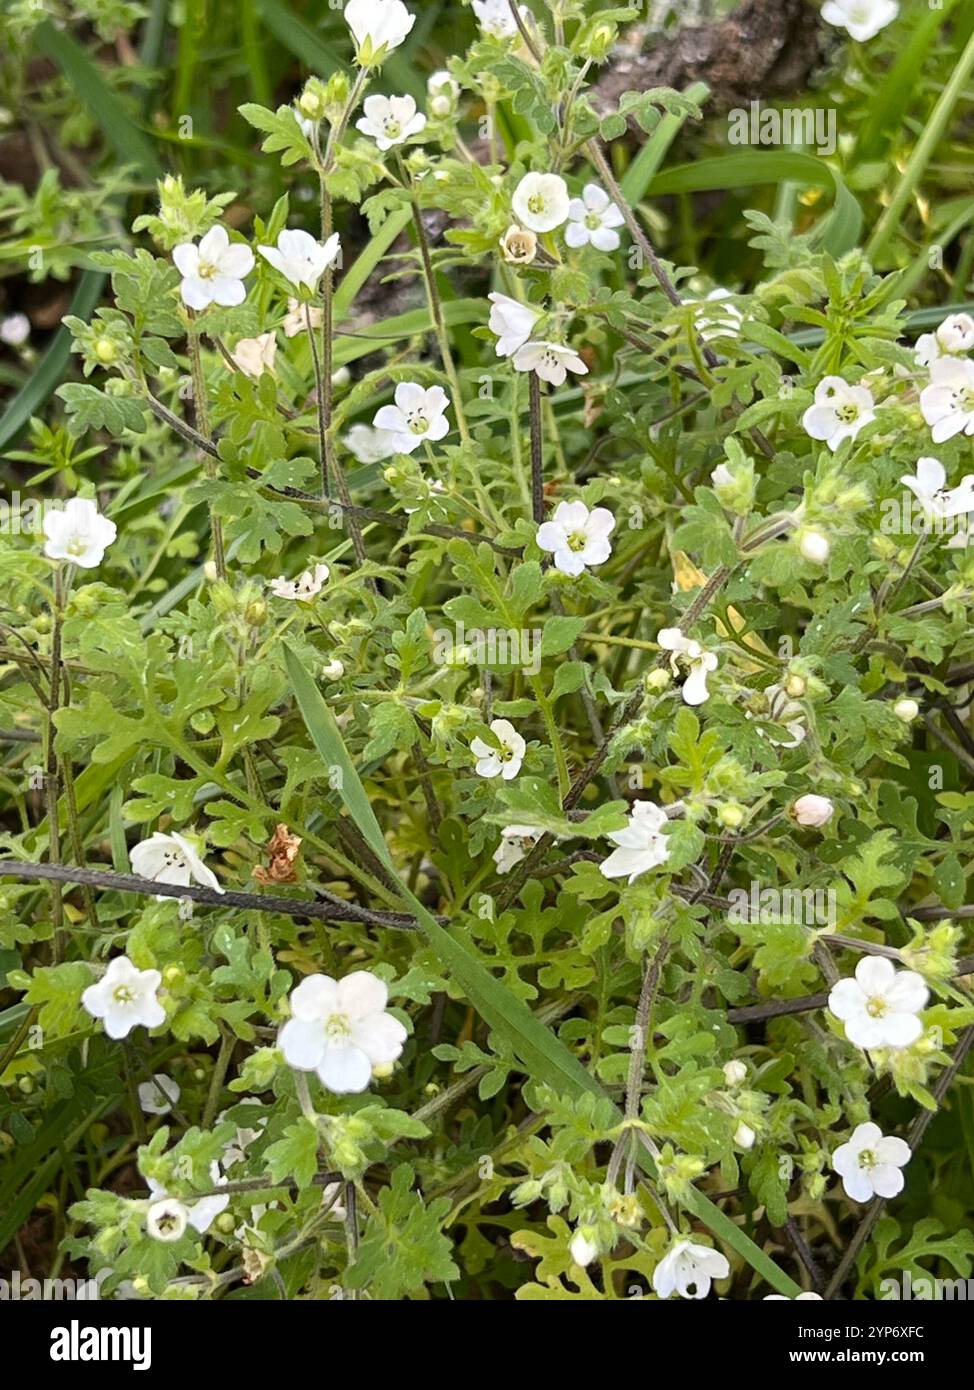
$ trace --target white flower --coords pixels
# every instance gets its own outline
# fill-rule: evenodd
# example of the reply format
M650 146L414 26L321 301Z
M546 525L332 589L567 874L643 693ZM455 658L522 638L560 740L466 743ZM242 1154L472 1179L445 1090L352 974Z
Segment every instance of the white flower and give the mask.
M10 347L20 347L29 339L31 328L30 320L24 313L16 313L3 319L0 323L0 341Z
M717 669L718 661L716 654L706 651L699 642L687 638L678 627L660 630L656 639L662 650L670 652L670 668L675 677L687 672L682 689L682 696L685 703L694 706L704 703L709 697L707 682L708 674Z
M501 842L492 857L499 874L506 874L526 857L527 853L534 848L542 832L533 826L513 824L503 828Z
M288 1064L301 1071L315 1071L323 1085L334 1094L359 1093L368 1088L374 1066L394 1062L400 1055L408 1033L402 1024L385 1010L388 998L387 986L370 971L355 971L338 981L328 976L317 974L306 977L290 994L291 1018L282 1028L278 1042Z
M834 805L830 798L815 794L806 794L796 800L791 807L790 813L798 825L805 827L816 828L823 826L829 821L834 813Z
M498 292L491 292L488 296L491 306L488 324L491 331L499 336L494 350L498 356L510 357L528 342L535 324L541 316L541 311Z
M276 334L271 331L254 338L242 339L237 343L231 354L234 363L241 372L252 378L259 378L265 370L273 371L277 345Z
M536 542L540 549L552 553L555 568L566 575L578 576L589 566L602 565L610 556L612 547L608 537L616 524L613 515L606 508L597 507L590 510L583 501L560 502L551 521L540 523L536 535Z
M460 85L447 70L439 70L427 78L427 91L429 99L429 107L433 115L443 118L453 112L460 95Z
M530 264L535 258L537 251L537 238L534 232L520 227L516 224L512 224L500 240L500 244L504 261L510 264Z
M743 1083L747 1076L747 1065L742 1061L734 1058L723 1065L723 1072L725 1083L729 1086L735 1086Z
M181 1090L177 1082L165 1074L156 1073L150 1081L139 1084L137 1089L140 1108L145 1114L166 1115L179 1100Z
M712 1281L726 1278L729 1274L729 1263L721 1253L707 1246L695 1244L686 1238L676 1242L658 1264L653 1274L652 1285L659 1297L665 1299L677 1292L684 1298L703 1299L709 1293Z
M697 301L701 306L712 305L717 306L709 309L703 307L697 310L696 317L700 339L706 343L718 338L735 335L743 322L744 314L734 305L720 302L731 297L732 292L722 287L718 287L708 293L702 301Z
M590 1228L578 1228L570 1241L570 1254L575 1264L584 1267L591 1263L599 1254L599 1247L590 1237L587 1233Z
M498 38L510 37L518 33L518 27L507 0L472 0L472 5L482 33ZM530 15L525 6L519 6L521 16L525 23L530 23Z
M829 557L831 546L828 537L820 531L813 529L803 529L799 534L798 540L799 550L803 558L809 562L818 565L825 564Z
M402 382L397 385L394 396L395 404L382 406L372 420L375 427L389 432L394 452L411 453L424 441L438 441L449 433L450 426L445 413L449 405L448 397L441 386L426 388L414 382Z
M821 10L822 18L831 25L845 29L855 41L864 42L872 38L895 19L899 11L897 0L827 0Z
M556 386L563 385L568 369L578 374L587 374L588 369L581 357L572 349L564 345L545 341L529 341L517 350L513 357L513 365L516 370L524 372L535 371L540 379Z
M181 1234L187 1224L200 1234L205 1234L213 1222L229 1205L231 1200L229 1195L214 1195L193 1200L173 1199L156 1179L147 1178L147 1184L157 1206L166 1203L174 1203L186 1213L186 1218L179 1233ZM214 1186L226 1186L227 1178L221 1171L219 1161L213 1160L209 1167L209 1177ZM156 1237L163 1239L177 1239L176 1235ZM155 1208L150 1208L149 1218Z
M95 502L88 499L70 498L63 508L49 508L44 511L43 528L45 539L44 552L49 558L69 561L83 569L93 569L101 563L106 548L116 540L117 530L115 523L100 514Z
M869 389L861 385L852 386L839 376L828 376L821 381L815 389L813 405L807 408L802 417L803 428L813 439L824 440L833 452L845 438L855 439L861 429L875 419L874 401Z
M172 1198L164 1198L153 1203L149 1208L146 1219L147 1233L155 1239L169 1243L179 1240L185 1232L189 1221L189 1211L185 1204Z
M915 357L918 365L928 367L935 361L944 356L969 351L974 345L974 318L964 312L946 317L933 334L923 334L917 340L915 346Z
M423 130L426 124L426 116L417 112L415 99L410 95L387 97L380 95L373 95L366 98L363 105L364 116L356 122L356 127L364 134L374 139L379 150L384 151L402 143L411 136Z
M391 456L396 450L391 434L387 431L362 423L352 425L342 441L347 450L362 464L379 462Z
M667 840L662 831L667 822L666 813L651 801L637 801L633 805L627 826L622 830L610 832L607 837L617 846L601 864L601 873L608 879L627 877L630 884L643 874L663 864L669 856Z
M400 0L347 0L344 9L344 17L356 42L359 60L372 66L377 55L383 58L403 43L413 27L415 18Z
M569 223L564 234L567 246L576 248L591 244L598 250L608 253L619 248L620 235L615 229L624 224L624 217L617 205L611 201L607 193L598 184L590 183L584 186L582 198L575 198L570 201L568 211Z
M821 1295L812 1291L808 1291L800 1294L791 1299L784 1295L774 1294L764 1296L763 1301L824 1301Z
M934 443L941 443L962 432L968 435L974 434L974 361L948 357L933 362L931 369L931 383L920 392L919 403L924 420L931 427Z
M132 849L130 856L133 871L139 876L160 883L187 886L193 882L222 894L224 890L215 875L205 864L190 841L179 833L173 832L168 834L157 831L147 840L141 842Z
M286 279L297 287L304 286L312 292L316 289L323 273L334 264L340 253L339 233L333 233L325 243L320 243L307 232L301 229L282 230L278 238L276 248L259 245L258 250L268 263Z
M756 1139L755 1131L746 1122L741 1121L738 1125L733 1138L733 1142L743 1149L748 1150L753 1147Z
M848 1142L838 1147L832 1157L832 1168L840 1175L846 1195L857 1202L867 1202L874 1196L889 1198L898 1194L904 1186L904 1179L901 1169L909 1162L912 1155L907 1143L898 1137L884 1137L878 1125L868 1122L857 1126Z
M527 743L508 720L493 720L488 726L499 742L500 748L495 748L478 736L471 741L471 751L476 759L476 772L481 777L492 778L500 775L505 782L516 777L522 765Z
M565 180L558 174L528 173L520 181L513 195L512 205L519 222L535 233L551 232L567 220L569 213L570 200Z
M132 1028L141 1025L151 1029L165 1023L165 1011L155 995L161 983L161 974L157 969L140 970L125 955L113 958L101 979L84 990L81 997L82 1005L92 1017L103 1020L106 1035L115 1040L126 1037Z
M172 258L182 278L180 291L183 302L193 310L202 310L213 303L229 307L241 304L246 296L243 279L254 267L254 257L249 247L238 243L231 244L225 227L218 225L210 229L197 244L190 242L177 245L172 252Z
M893 707L893 711L897 718L906 723L910 723L917 718L920 708L918 702L911 698L905 697L896 701Z
M282 324L286 337L293 338L298 334L307 331L309 326L309 316L312 330L318 330L322 325L324 312L322 307L317 307L301 303L297 298L288 297L288 310Z
M898 970L886 957L864 956L857 965L854 978L846 978L837 982L830 991L828 1005L830 1012L843 1022L847 1039L865 1050L906 1047L919 1039L923 1032L923 1024L918 1015L927 1003L929 991L921 976L914 971Z
M974 475L965 475L957 488L948 491L945 487L946 472L941 462L934 457L922 457L917 460L916 476L904 475L899 480L912 491L920 502L925 514L931 517L954 517L974 510Z
M302 572L294 581L281 576L269 581L269 586L276 597L291 600L307 602L317 596L329 578L330 570L326 564L318 563L312 569Z

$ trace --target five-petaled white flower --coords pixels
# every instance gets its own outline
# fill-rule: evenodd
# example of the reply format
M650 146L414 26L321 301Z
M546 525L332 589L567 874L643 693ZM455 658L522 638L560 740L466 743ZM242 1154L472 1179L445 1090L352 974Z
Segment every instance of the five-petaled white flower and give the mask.
M567 220L569 213L570 199L565 181L560 175L533 172L525 175L520 181L513 195L512 205L519 222L534 232L541 233L552 231Z
M162 1073L155 1073L151 1080L138 1085L137 1090L140 1107L145 1114L162 1115L167 1114L178 1101L181 1093L181 1088L175 1080Z
M508 0L472 0L472 6L482 33L498 38L511 37L519 31ZM519 6L521 17L528 24L531 17L525 6Z
M969 351L974 345L974 318L963 312L946 317L933 333L920 335L915 343L915 358L918 365L929 367L935 361L943 357Z
M899 480L912 491L919 501L925 514L930 517L953 517L974 511L974 475L966 474L956 488L948 490L946 486L946 470L938 459L931 457L922 457L917 460L916 476L904 475Z
M132 849L130 857L133 870L139 876L160 883L187 886L193 882L222 894L224 890L215 875L205 864L190 841L177 832L165 833L157 831L147 840L141 842Z
M471 741L471 752L477 760L475 770L480 777L491 778L500 775L505 782L516 777L522 765L527 744L508 720L494 720L488 725L500 745L497 749L478 736Z
M499 336L494 350L498 356L510 357L528 342L535 324L541 316L540 310L498 292L491 292L488 296L491 306L488 324L491 331Z
M379 462L389 457L397 451L392 435L387 431L360 422L352 425L341 441L358 462L365 464Z
M571 348L561 344L545 341L528 341L513 354L512 363L516 371L524 372L534 371L540 379L558 387L565 382L568 370L580 375L587 374L588 369L581 357Z
M146 1218L146 1226L148 1234L155 1239L170 1244L180 1239L186 1231L190 1214L187 1206L176 1199L165 1197L156 1201L149 1207Z
M566 575L577 577L589 566L602 565L611 555L611 545L609 536L615 525L615 518L607 509L599 507L590 510L583 501L560 502L551 520L540 524L535 538L539 548L552 554L555 568Z
M118 956L111 961L101 979L84 990L81 997L82 1005L93 1018L102 1020L107 1036L115 1040L126 1037L133 1028L140 1025L150 1028L158 1027L165 1022L165 1010L156 997L161 981L161 973L156 969L139 970L127 956Z
M278 238L276 247L259 245L258 250L268 263L293 285L315 291L323 273L334 264L340 253L339 233L334 233L322 244L303 229L282 230Z
M682 690L682 698L687 705L696 706L705 702L710 697L707 682L708 675L718 668L717 655L706 650L696 640L687 638L679 628L668 628L659 631L656 640L662 649L670 653L669 662L673 676L685 675Z
M116 524L100 514L95 502L88 499L70 498L63 508L44 509L43 528L45 538L44 553L51 559L66 560L84 569L93 569L101 563L106 549L117 537Z
M837 982L830 991L828 1005L830 1012L844 1024L847 1040L864 1049L907 1047L921 1037L924 1030L919 1014L926 1005L930 992L919 973L908 970L897 971L893 964L884 957L864 956L857 965L854 978L846 978Z
M844 28L855 41L864 42L872 38L896 18L899 11L898 0L827 0L821 10L822 19L835 27Z
M382 406L374 416L373 423L375 427L389 432L394 452L411 453L425 441L438 441L449 433L450 426L445 414L450 401L441 386L426 388L414 382L402 382L397 385L394 396L394 404Z
M208 231L198 243L189 242L178 245L172 250L172 258L182 278L180 289L182 300L189 308L199 311L213 303L228 307L242 304L246 293L242 280L254 267L254 258L250 247L237 243L231 244L225 227L218 224Z
M400 1057L408 1032L401 1022L385 1011L389 993L384 982L369 971L355 971L338 981L328 976L317 974L306 977L290 994L291 1019L280 1030L279 1045L288 1064L298 1070L316 1072L322 1084L334 1094L359 1093L368 1087L374 1067L391 1063Z
M501 842L492 857L499 874L506 874L526 857L527 853L534 847L542 833L537 827L513 824L503 827Z
M565 241L569 247L578 248L590 244L599 251L610 252L619 248L620 236L616 228L624 224L624 216L616 204L611 201L608 194L597 184L589 183L584 186L582 198L573 198L569 203L568 214L569 221L565 231Z
M857 1126L849 1141L837 1148L832 1157L832 1168L840 1175L846 1195L858 1202L868 1202L875 1196L890 1198L897 1195L904 1187L904 1177L901 1170L911 1159L911 1151L907 1143L898 1137L884 1137L879 1126L870 1121Z
M402 44L412 29L415 22L415 15L411 14L401 0L347 0L344 9L344 17L356 42L359 61L374 66L377 55L380 60Z
M926 423L931 426L933 442L941 443L962 432L974 436L974 363L967 359L944 357L932 363L930 384L921 391L919 399L920 410Z
M627 826L622 830L610 832L607 837L617 846L601 864L601 873L608 879L627 877L630 884L643 874L663 864L669 856L669 848L662 828L668 823L666 813L652 801L637 801L633 805Z
M276 335L272 330L253 338L241 339L232 351L232 359L236 367L244 374L255 379L260 377L265 370L273 372L277 345Z
M151 1195L155 1200L155 1206L149 1210L150 1220L155 1207L165 1203L176 1202L185 1212L186 1218L182 1230L187 1224L200 1234L205 1234L214 1220L230 1205L230 1195L213 1195L196 1199L173 1199L158 1181L150 1177L146 1181ZM209 1166L209 1177L214 1186L218 1187L227 1185L227 1177L222 1173L219 1161L214 1159ZM176 1236L156 1236L160 1238L176 1239Z
M839 376L827 376L816 386L813 404L807 408L802 417L803 428L813 439L825 441L834 452L845 438L855 439L861 429L875 419L874 401L869 388L861 385L851 385Z
M330 576L329 567L323 563L318 563L311 569L304 571L295 580L289 580L283 575L269 581L269 586L276 597L295 601L308 602L319 594Z
M667 1299L676 1291L683 1298L700 1300L708 1295L712 1281L726 1278L729 1274L729 1264L725 1256L710 1247L693 1243L686 1238L676 1242L657 1265L652 1278L653 1288L660 1298Z
M427 117L418 111L413 97L409 95L388 97L380 95L371 95L365 99L363 106L364 114L356 123L357 128L364 134L374 139L379 150L384 151L402 143L425 128Z

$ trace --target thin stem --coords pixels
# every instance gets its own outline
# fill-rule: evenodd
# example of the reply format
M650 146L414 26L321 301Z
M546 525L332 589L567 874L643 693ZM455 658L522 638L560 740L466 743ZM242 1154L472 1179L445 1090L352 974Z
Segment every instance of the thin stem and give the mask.
M55 749L55 730L54 718L58 711L61 686L61 646L65 585L62 568L59 564L55 572L50 669L46 731L46 761L45 784L48 830L48 860L50 865L57 866L61 860L60 831L58 809L58 761ZM51 882L52 917L54 930L52 951L55 964L61 960L64 945L63 936L63 905L60 887L56 881Z
M196 313L190 309L191 322L187 340L192 373L195 415L199 434L208 442L212 437L210 426L205 383L202 365L199 334L196 324ZM222 523L210 503L210 522L214 561L218 579L226 580L226 567ZM212 479L217 476L216 459L210 449L201 449L207 476Z
M544 520L543 436L540 383L536 372L530 372L529 377L529 395L531 458L531 491L533 520L540 525Z
M432 263L429 244L419 205L410 185L410 198L417 243L420 254L424 282L435 335L443 368L451 386L457 423L462 442L469 445L471 438L464 411L459 376L453 359ZM400 160L400 167L404 181L408 181L408 176Z

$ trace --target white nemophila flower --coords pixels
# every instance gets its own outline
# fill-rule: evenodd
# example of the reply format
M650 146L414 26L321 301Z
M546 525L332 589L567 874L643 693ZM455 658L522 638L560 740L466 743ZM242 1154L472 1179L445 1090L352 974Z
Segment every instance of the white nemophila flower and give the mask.
M956 489L946 489L946 470L938 459L931 457L922 457L917 460L916 476L904 475L899 480L912 491L921 503L924 513L930 516L951 517L974 511L974 475L965 475Z
M915 359L919 365L929 367L935 361L946 355L956 354L969 351L974 345L974 318L964 312L946 317L934 333L921 335L915 342Z
M180 290L182 300L189 308L199 311L214 303L227 307L242 304L246 293L242 280L254 267L254 257L249 247L238 243L231 244L225 227L218 225L210 229L198 243L189 242L178 245L172 250L172 259L182 278Z
M726 1278L729 1274L729 1263L721 1253L707 1246L696 1244L686 1238L676 1242L657 1265L652 1278L653 1288L660 1298L667 1299L676 1291L684 1299L703 1299L708 1295L712 1281Z
M410 95L387 97L380 95L373 95L366 98L363 105L364 115L356 123L357 128L364 134L374 139L379 150L386 151L423 130L426 124L426 116L418 112L414 98Z
M99 981L84 990L81 997L82 1005L93 1018L102 1020L107 1036L115 1040L123 1038L136 1026L157 1027L165 1023L166 1013L157 998L157 991L161 983L161 973L156 969L140 970L125 956L118 956L110 962L105 973Z
M411 14L400 0L347 0L344 9L344 17L356 42L359 60L372 65L376 56L384 57L402 44L412 29L415 22L415 15Z
M157 831L147 840L141 842L132 849L130 856L133 871L139 876L161 883L186 886L193 882L222 894L224 890L215 875L205 864L190 841L177 832L165 833Z
M845 438L855 439L861 429L875 419L874 401L869 388L862 385L851 385L839 376L827 376L815 388L813 404L807 408L802 417L803 428L813 439L825 441L833 452Z
M798 536L798 543L799 551L803 558L809 562L818 565L825 564L829 557L831 549L831 544L827 536L821 531L814 529L802 529Z
M589 1265L599 1254L599 1246L591 1237L593 1228L587 1227L580 1227L574 1233L570 1243L570 1253L574 1263L582 1267Z
M140 1108L145 1114L160 1115L167 1114L180 1097L181 1089L176 1081L163 1073L155 1073L150 1081L140 1083L137 1089Z
M319 329L322 325L324 312L322 307L303 304L296 297L288 297L288 309L282 324L286 337L292 338L303 332L308 331L310 319L310 327L312 331Z
M19 347L28 341L31 329L30 321L26 315L18 312L3 319L0 323L0 341L9 347Z
M569 203L568 214L569 221L565 231L566 244L575 249L590 244L600 251L609 252L616 250L620 244L620 238L617 228L624 224L624 216L616 204L611 201L608 194L597 184L589 183L584 186L582 198L573 198Z
M566 575L577 577L588 567L602 564L610 557L612 548L609 537L616 523L611 512L601 506L590 510L583 501L560 502L551 520L540 524L536 534L536 542L540 549L552 554L555 568Z
M537 251L537 238L534 231L511 224L500 241L503 258L508 264L529 264L534 261Z
M430 111L437 117L447 116L454 110L460 95L460 85L447 70L439 70L427 78L427 89Z
M358 462L365 464L378 462L390 457L396 450L392 436L389 432L363 423L353 424L341 441Z
M411 453L424 441L437 442L449 433L450 427L446 415L450 400L441 386L426 388L414 382L402 382L397 385L394 395L394 404L382 406L373 418L374 426L391 434L394 452Z
M686 675L681 691L684 702L692 706L700 705L708 699L710 693L707 687L707 676L718 667L718 659L716 654L706 651L699 642L686 637L679 628L668 628L660 631L655 638L662 649L670 653L669 664L674 676Z
M784 1295L773 1294L764 1296L763 1301L824 1301L821 1295L812 1291L808 1291L800 1294L791 1299Z
M904 1177L901 1170L911 1159L911 1151L907 1143L898 1137L885 1137L876 1123L868 1122L856 1127L849 1141L837 1148L832 1157L832 1168L840 1175L846 1195L857 1202L868 1202L875 1196L889 1198L897 1195L904 1187Z
M847 1040L866 1050L907 1047L923 1034L923 1024L918 1015L928 1003L929 991L923 979L917 972L896 969L890 960L876 956L864 956L857 965L854 978L841 979L831 988L827 1008L844 1024Z
M834 805L830 798L815 794L805 794L794 802L790 809L790 814L797 824L804 827L817 828L825 825L831 818L834 813Z
M230 1204L230 1195L214 1195L193 1200L172 1198L158 1181L152 1178L146 1178L147 1185L157 1205L176 1201L186 1214L186 1221L183 1225L184 1231L186 1223L200 1234L205 1234L214 1221ZM213 1185L217 1187L225 1186L228 1180L222 1172L218 1160L213 1160L209 1167L209 1176ZM179 1238L171 1235L170 1239Z
M855 41L864 42L872 38L893 21L898 16L899 8L898 0L827 0L821 10L822 18L831 25L845 29Z
M522 861L536 844L542 833L537 827L513 824L503 828L501 842L492 857L499 874L505 874Z
M329 567L323 563L318 563L311 569L304 571L295 580L289 580L283 575L269 581L269 586L276 597L295 601L308 602L319 594L330 576Z
M491 306L488 324L491 331L499 336L494 350L498 356L510 357L528 342L535 324L541 316L541 311L498 292L491 292L488 296Z
M732 292L722 287L718 287L708 293L702 300L696 302L701 306L696 312L696 318L700 339L706 343L718 338L736 335L744 319L744 314L734 304L721 302L730 298Z
M472 0L472 6L482 33L498 38L511 37L518 33L518 27L510 6L507 0ZM530 14L525 6L519 6L522 20L528 25L531 20Z
M386 985L370 971L355 971L339 980L320 974L308 976L290 994L291 1019L283 1026L278 1041L287 1063L299 1071L315 1071L325 1088L336 1094L358 1093L367 1089L375 1066L394 1062L401 1054L407 1035L405 1027L385 1009L389 995Z
M83 569L93 569L102 562L106 548L116 540L117 530L115 523L100 514L95 501L79 498L70 498L63 508L46 508L43 517L43 530L45 537L44 553L52 559L69 561Z
M535 233L550 232L568 219L570 202L567 185L560 175L548 173L528 173L520 181L513 195L512 205L519 222Z
M935 361L931 367L931 382L920 392L919 403L924 420L931 428L934 443L941 443L962 432L968 435L974 434L974 361L947 357Z
M236 367L247 376L258 379L265 370L273 372L277 346L276 334L271 331L253 338L241 339L232 351L232 359Z
M189 1210L185 1204L175 1199L167 1197L156 1201L149 1207L146 1218L146 1228L149 1235L159 1241L171 1243L180 1239L185 1232L189 1221Z
M608 879L626 877L630 885L643 874L663 864L670 854L666 836L662 833L668 819L664 810L651 801L638 801L633 804L627 826L621 830L610 832L607 837L617 846L601 864L601 873Z
M480 737L475 737L471 742L471 751L477 760L475 769L478 775L489 779L500 775L505 782L516 777L522 765L527 744L508 720L493 720L488 726L499 742L500 748L495 748Z
M258 250L268 263L286 279L297 287L304 286L310 291L315 291L324 272L336 262L340 252L340 239L338 233L334 233L322 244L303 229L283 230L278 237L277 247L259 245Z
M556 386L563 385L569 370L579 375L587 374L588 369L581 357L572 349L562 344L544 341L528 341L514 353L512 362L515 369L522 372L534 371L540 379Z

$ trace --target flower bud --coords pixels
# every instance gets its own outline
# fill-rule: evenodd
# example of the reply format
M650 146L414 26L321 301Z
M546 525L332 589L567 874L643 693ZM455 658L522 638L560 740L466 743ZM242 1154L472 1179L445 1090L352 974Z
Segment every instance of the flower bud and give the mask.
M807 794L795 800L788 813L799 826L817 828L824 826L834 814L834 804L829 798L815 794Z
M905 697L896 701L893 708L895 716L907 724L916 719L919 713L919 704L912 698Z
M739 1059L733 1059L724 1064L723 1071L725 1081L727 1085L732 1087L743 1083L747 1075L747 1065Z
M580 1266L588 1266L599 1254L596 1228L591 1226L584 1226L577 1229L570 1243L570 1251L573 1261Z
M752 1148L756 1139L755 1131L745 1122L741 1121L736 1130L734 1136L734 1143L745 1150Z
M737 803L729 802L720 807L717 814L719 822L725 827L732 830L740 828L746 817L746 809Z
M323 667L321 674L322 678L328 681L335 681L341 678L344 674L345 669L343 663L339 659L334 659Z
M825 564L829 557L831 547L828 538L821 531L809 529L799 533L798 542L800 552L803 558L809 562L818 565Z

